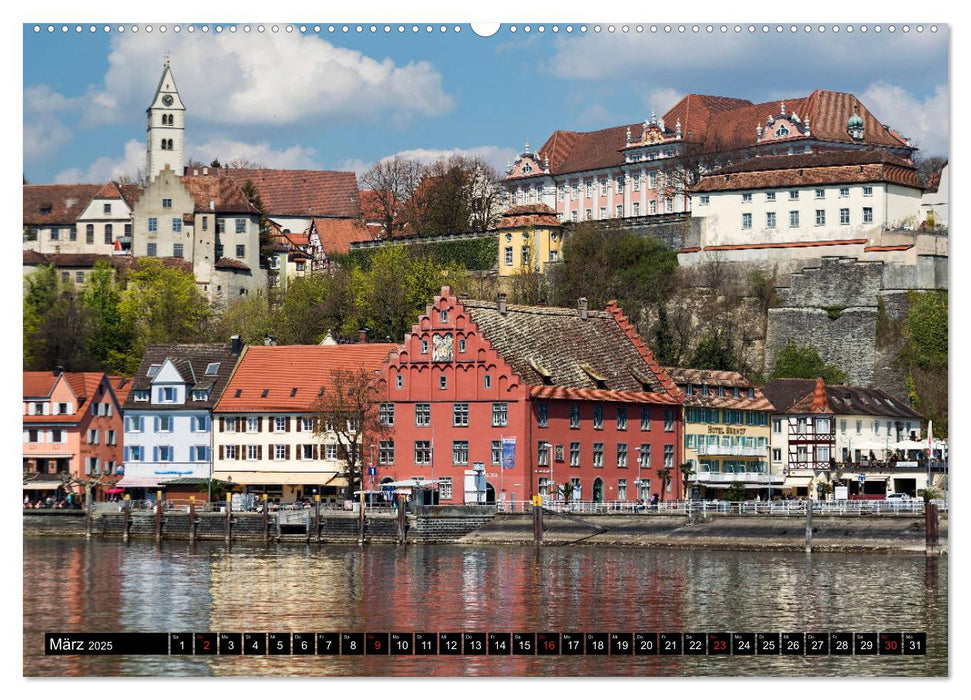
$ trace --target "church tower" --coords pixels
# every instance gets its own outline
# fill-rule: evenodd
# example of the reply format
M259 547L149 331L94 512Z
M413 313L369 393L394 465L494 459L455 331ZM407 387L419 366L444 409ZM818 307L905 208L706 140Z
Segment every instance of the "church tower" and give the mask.
M183 174L184 160L184 118L185 108L178 91L166 56L163 65L163 72L151 104L146 111L148 116L147 134L147 178L152 181L167 166L179 176Z

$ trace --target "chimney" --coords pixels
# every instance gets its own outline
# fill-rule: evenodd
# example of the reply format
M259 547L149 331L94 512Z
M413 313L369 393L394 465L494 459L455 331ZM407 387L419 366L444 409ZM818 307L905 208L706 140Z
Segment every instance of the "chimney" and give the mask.
M203 167L203 175L208 175L208 169L207 167Z
M53 376L57 377L61 375L63 372L63 367L61 366L56 366L53 370Z
M497 292L497 304L499 313L505 316L507 312L506 293L502 292Z
M231 353L237 355L241 353L243 345L240 335L232 335L231 338Z
M367 329L359 329L358 334L358 344L366 344L368 341L368 333Z
M276 340L275 336L271 335L272 334L267 333L264 338L264 346L276 346Z
M586 297L582 297L578 299L578 308L581 320L588 320L588 301Z

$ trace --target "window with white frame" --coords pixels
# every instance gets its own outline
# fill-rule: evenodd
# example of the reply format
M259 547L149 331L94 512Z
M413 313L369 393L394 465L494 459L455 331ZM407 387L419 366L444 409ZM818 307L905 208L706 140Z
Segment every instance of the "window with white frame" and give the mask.
M453 406L453 426L458 427L467 427L469 424L469 403L455 403Z
M873 223L873 209L870 207L863 207L863 223Z
M549 443L543 440L537 441L537 465L545 467L549 465Z
M598 442L594 442L592 446L592 453L593 467L598 468L603 468L604 464L603 462L604 452L604 443Z
M674 464L674 445L665 445L663 449L664 449L664 468L669 469L673 468Z
M790 228L799 228L799 210L793 210L789 212L789 224Z
M283 444L277 444L273 446L274 448L274 458L277 460L282 460L286 459L287 455L287 445Z
M579 442L570 442L570 467L579 467L581 458L581 448Z
M643 469L650 468L651 456L651 444L641 444L638 451L639 466Z
M505 402L497 402L492 404L492 426L497 427L506 426L508 423L508 404Z
M850 225L850 212L849 208L840 208L840 225Z
M225 445L223 452L226 460L233 460L237 459L238 449L238 445Z
M640 427L641 431L651 431L651 410L649 406L642 406L640 409Z
M616 416L616 425L617 429L622 431L627 429L628 410L626 406L618 406Z
M752 214L748 212L742 214L742 229L751 229L752 225Z
M864 186L863 189L863 196L867 197L871 197L873 194L873 187L871 186Z
M633 212L632 212L635 217L640 215L640 203L635 201L632 205Z
M438 477L439 497L441 499L450 500L452 497L452 477Z
M419 427L428 426L430 425L430 403L415 403L415 425Z
M825 210L821 210L817 209L815 212L815 221L817 226L825 225L826 221Z
M603 415L603 406L593 406L593 428L596 430L602 430L604 426Z
M751 203L752 201L752 193L743 193L742 196L742 203Z
M607 218L607 210L605 206L603 206L599 208L599 218L602 220Z
M674 430L675 413L674 409L670 408L664 408L664 432L673 432Z
M337 444L332 443L324 445L324 451L325 459L330 460L337 460Z
M430 441L415 441L414 446L414 463L417 465L426 465L431 463L431 445Z
M381 403L379 407L379 423L383 426L394 426L394 413L395 407L393 403Z
M798 200L799 198L799 191L797 190L789 190L789 200Z
M845 198L849 197L849 187L840 187L839 190L839 194L840 198Z
M251 433L255 433L259 431L260 418L251 416L246 418L246 432Z
M247 445L246 448L245 459L250 461L257 460L259 456L259 450L257 445Z
M579 197L579 183L574 181L571 185L571 199L576 201Z
M776 212L766 212L766 228L776 228Z
M627 468L628 447L627 443L617 443L617 468Z
M767 192L765 195L766 200L764 201L769 202L775 202L776 200L776 193L774 192Z
M641 176L640 173L634 173L632 176L632 183L634 191L639 191L640 189Z
M608 182L606 178L602 178L600 181L600 196L607 196L607 190Z
M273 427L273 432L285 432L287 427L287 418L284 416L277 416L272 420L274 420Z
M378 444L378 452L379 464L384 465L390 465L394 464L395 453L394 440L381 440Z
M454 465L464 465L468 464L468 441L465 440L461 441L453 441L453 452L452 456Z
M825 190L823 189L816 189L815 192L815 198L818 199L824 199L825 197Z
M571 405L569 414L570 424L570 429L578 429L580 426L580 407L577 405Z
M156 419L156 428L157 432L172 432L173 420L173 416L158 416Z
M497 465L501 464L502 460L502 449L500 440L493 440L491 443L491 465Z
M657 203L655 200L651 200L648 202L649 214L653 215L657 213Z

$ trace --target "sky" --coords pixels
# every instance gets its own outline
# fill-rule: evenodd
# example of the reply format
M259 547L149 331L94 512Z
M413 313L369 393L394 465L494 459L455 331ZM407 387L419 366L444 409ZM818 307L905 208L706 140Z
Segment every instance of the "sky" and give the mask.
M434 25L433 30L377 26L377 33L328 25L277 24L278 31L257 32L258 23L209 25L209 32L177 25L124 25L125 31L69 27L23 24L23 174L32 183L101 182L145 168L145 117L167 52L186 110L186 157L200 161L244 159L277 168L312 168L360 171L395 153L429 160L454 151L480 154L500 170L528 144L537 149L555 129L590 130L645 120L654 109L660 116L686 93L706 93L762 101L801 97L816 89L852 92L881 120L919 145L925 154L948 154L948 28L911 24L909 32L844 23L806 32L804 26L755 25L755 33L701 24L652 33L650 24L617 25L612 34L605 25L557 24L505 24L491 37L477 36L468 25Z

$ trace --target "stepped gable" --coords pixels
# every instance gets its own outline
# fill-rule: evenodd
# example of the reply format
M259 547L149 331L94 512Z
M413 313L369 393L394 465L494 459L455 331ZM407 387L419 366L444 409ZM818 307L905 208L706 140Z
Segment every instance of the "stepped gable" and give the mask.
M883 149L867 149L863 150L847 150L809 154L756 157L734 165L716 170L702 178L690 191L697 192L729 191L747 189L798 187L816 185L885 182L922 190L920 178L912 163Z
M360 218L361 214L361 205L356 176L353 172L313 170L235 169L218 169L219 175L229 178L241 188L247 181L252 182L257 189L267 215L277 216L328 217Z
M674 367L662 368L685 395L684 402L686 406L745 410L774 411L774 406L762 392L740 373L731 371L708 370ZM740 390L740 396L736 399L729 390L725 396L717 396L717 387ZM708 396L702 395L700 387L705 384L713 390ZM694 387L692 394L688 394L684 387L690 385ZM754 398L749 398L748 393L749 389L754 390Z
M333 371L362 371L377 372L391 353L398 350L398 346L391 343L360 343L356 344L325 345L248 346L241 357L239 365L214 410L224 412L307 411L319 400L321 387L325 393L334 387Z
M147 346L138 369L129 386L131 392L125 400L124 411L150 407L153 411L168 407L172 410L203 409L210 409L215 405L231 375L238 359L238 355L234 354L228 344L155 344ZM184 404L151 404L147 402L135 402L134 397L134 390L147 390L151 388L152 377L147 376L151 365L162 365L169 358L189 385L188 390L190 394L194 386L211 390L206 400L196 400L190 399ZM206 370L212 363L219 363L215 374L207 375Z
M103 185L97 184L68 184L64 185L23 185L23 223L38 226L53 224L73 225Z
M525 204L511 207L503 213L496 227L497 229L518 228L530 226L539 226L551 228L562 228L562 224L554 210L545 204Z
M534 396L553 398L585 398L607 400L652 401L662 403L678 403L678 392L667 376L654 364L649 352L641 348L635 332L626 330L612 312L589 310L585 321L577 309L508 305L505 313L501 313L496 302L462 299L460 303L486 339L522 380L529 385Z
M231 178L216 176L182 176L180 180L195 202L196 211L201 212L243 213L250 214L258 213L257 209L253 206L237 184Z

